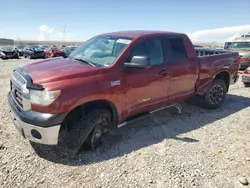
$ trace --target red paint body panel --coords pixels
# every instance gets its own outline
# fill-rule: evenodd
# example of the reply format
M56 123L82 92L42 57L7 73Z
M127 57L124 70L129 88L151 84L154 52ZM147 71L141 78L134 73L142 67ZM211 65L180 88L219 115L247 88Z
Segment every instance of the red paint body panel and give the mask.
M47 113L65 113L69 112L76 107L87 102L98 100L106 100L112 103L116 108L118 115L118 120L122 121L135 114L145 111L151 110L176 102L178 102L188 97L198 94L203 94L211 83L215 75L223 71L229 72L230 76L231 84L233 84L238 71L239 65L235 62L238 56L237 52L201 58L197 58L194 48L190 40L185 34L168 32L154 31L123 31L114 33L102 34L107 35L120 36L134 38L131 42L117 59L110 67L100 68L94 67L67 59L61 58L50 59L27 65L24 68L30 75L34 83L41 84L48 90L62 90L61 95L57 98L55 102L48 106L44 106L32 105L32 110ZM184 61L172 64L171 63L152 67L148 69L124 70L123 65L128 58L133 47L141 40L152 36L177 36L183 38L188 58ZM114 81L120 81L120 84L113 86L110 84ZM164 75L158 73L163 69L168 73ZM145 100L143 103L138 100Z
M212 56L203 57L199 58L198 59L200 63L200 72L198 81L196 86L197 90L197 94L203 95L206 90L213 80L215 76L221 72L228 72L230 77L230 84L234 84L235 80L237 79L239 67L239 63L237 61L237 53L231 53L227 54L220 54Z

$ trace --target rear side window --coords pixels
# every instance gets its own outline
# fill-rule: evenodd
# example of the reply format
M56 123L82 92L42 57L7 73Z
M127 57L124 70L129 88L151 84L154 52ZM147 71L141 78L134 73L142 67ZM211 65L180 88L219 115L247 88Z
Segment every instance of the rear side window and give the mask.
M177 38L167 38L164 40L166 52L166 58L167 62L176 62L185 60L187 57L186 49L183 42L182 38L175 37Z

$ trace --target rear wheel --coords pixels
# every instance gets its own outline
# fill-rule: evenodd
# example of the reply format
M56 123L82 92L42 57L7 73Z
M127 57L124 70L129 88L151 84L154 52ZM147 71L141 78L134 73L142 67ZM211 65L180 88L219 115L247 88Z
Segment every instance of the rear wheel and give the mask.
M209 109L216 109L220 107L223 103L225 99L227 91L227 89L226 85L224 81L220 79L215 79L211 85L209 87L204 95L205 96L200 97L200 102L203 107Z
M51 160L58 160L58 157L63 158L69 158L74 157L78 154L84 143L91 149L96 149L100 145L101 141L104 131L105 127L110 123L111 119L111 113L106 110L94 110L83 117L78 121L68 126L67 131L63 126L59 134L58 144L53 146L46 145L34 143L31 142L31 144L37 154L41 157Z

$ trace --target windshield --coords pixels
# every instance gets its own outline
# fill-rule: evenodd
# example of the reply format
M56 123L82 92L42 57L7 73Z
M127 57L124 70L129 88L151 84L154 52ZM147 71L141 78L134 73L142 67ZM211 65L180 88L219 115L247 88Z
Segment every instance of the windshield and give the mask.
M14 46L1 46L1 50L6 51L10 51L14 49Z
M234 42L228 47L231 48L249 48L250 50L250 42Z
M131 38L118 37L110 36L96 36L87 41L81 46L74 50L69 57L70 58L81 60L84 62L88 62L97 66L102 67L106 67L111 65L119 56L122 52L132 40Z

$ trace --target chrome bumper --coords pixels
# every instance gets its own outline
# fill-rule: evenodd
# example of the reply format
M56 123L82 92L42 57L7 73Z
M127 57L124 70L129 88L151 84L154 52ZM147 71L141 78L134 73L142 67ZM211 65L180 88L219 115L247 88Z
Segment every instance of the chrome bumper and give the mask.
M30 124L24 122L20 120L12 110L10 110L11 117L13 121L16 128L23 137L33 142L49 145L55 145L58 143L58 139L60 127L62 125L57 125L49 127L43 128L45 127L40 127Z

